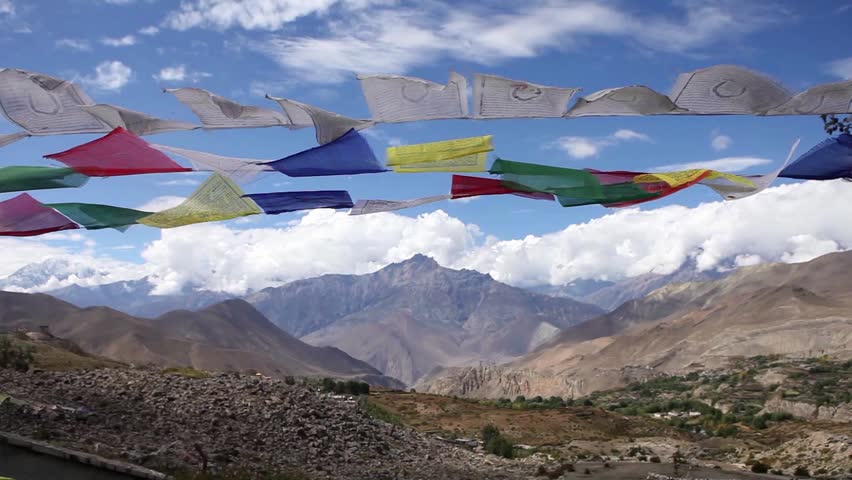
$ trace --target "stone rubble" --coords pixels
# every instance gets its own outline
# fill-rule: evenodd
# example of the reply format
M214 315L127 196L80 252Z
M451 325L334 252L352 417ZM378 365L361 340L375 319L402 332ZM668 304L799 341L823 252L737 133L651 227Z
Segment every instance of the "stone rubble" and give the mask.
M236 374L213 374L208 378L191 378L149 370L104 369L72 372L17 372L0 369L0 390L16 400L0 402L0 430L159 470L200 469L206 456L210 468L238 467L257 474L296 468L312 479L466 479L526 479L534 476L535 466L527 462L510 461L490 455L479 455L462 448L454 447L409 428L396 426L371 418L356 404L324 395L305 385L287 385L284 381Z

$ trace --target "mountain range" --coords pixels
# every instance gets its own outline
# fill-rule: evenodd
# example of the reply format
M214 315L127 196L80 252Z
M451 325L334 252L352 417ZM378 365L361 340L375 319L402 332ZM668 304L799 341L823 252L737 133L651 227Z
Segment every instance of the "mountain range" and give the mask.
M332 347L317 347L306 344L280 330L249 304L241 300L228 300L197 311L177 310L152 320L134 317L107 307L80 308L44 294L0 292L0 329L11 330L22 328L30 330L46 325L55 336L73 341L87 352L126 363L171 366L190 366L205 370L254 370L271 375L329 376L360 379L372 383L395 387L404 386L396 380L384 376L377 369Z
M470 270L454 270L442 267L430 257L417 255L408 260L365 275L329 275L297 281L248 294L242 297L282 330L313 345L337 347L375 367L386 374L410 384L437 366L468 365L481 361L503 361L528 353L563 329L603 313L600 308L571 299L547 296L497 282L488 275ZM150 295L153 287L145 278L95 286L68 286L48 293L81 307L106 306L135 316L156 317L172 310L203 308L227 298L227 294L198 291L165 296ZM18 281L13 274L7 281Z
M531 353L501 365L438 369L420 380L416 389L436 393L488 397L522 395L542 395L583 396L594 391L620 387L629 382L665 373L682 373L722 367L737 357L775 354L797 357L829 355L852 357L852 298L849 294L852 265L852 251L829 254L802 264L767 264L743 268L719 280L666 285L642 298L628 301L614 311L565 329Z

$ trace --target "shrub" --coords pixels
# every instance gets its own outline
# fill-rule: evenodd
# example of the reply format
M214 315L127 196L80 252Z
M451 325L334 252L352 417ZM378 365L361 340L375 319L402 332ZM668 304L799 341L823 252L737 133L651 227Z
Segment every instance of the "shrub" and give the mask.
M794 472L794 476L799 477L801 477L810 478L810 474L807 468L803 466L800 466L796 468Z
M591 473L592 472L588 469L590 468L585 468L583 473L586 475L590 475Z
M28 370L33 361L33 348L25 345L18 345L6 336L0 336L0 368L10 368L24 372Z
M661 463L661 460L659 456L653 456L648 460L652 463Z
M493 438L486 444L485 448L486 452L510 459L514 458L514 445L505 437L499 434Z
M292 376L286 376L284 380L286 385L291 385L291 386L296 384L295 378Z
M526 400L525 396L521 395L519 395L515 398L514 403L522 403L526 402Z
M507 438L502 435L497 427L491 424L483 426L481 433L486 452L507 458L514 458L514 445Z
M766 474L769 470L769 465L766 464L760 461L756 461L751 467L751 471L755 473Z
M495 425L489 424L483 427L481 431L482 440L485 445L493 438L500 435L499 429Z

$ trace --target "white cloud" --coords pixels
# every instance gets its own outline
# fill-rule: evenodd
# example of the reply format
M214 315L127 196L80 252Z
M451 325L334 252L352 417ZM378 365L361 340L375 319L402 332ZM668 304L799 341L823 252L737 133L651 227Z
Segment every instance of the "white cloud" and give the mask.
M774 187L752 197L736 201L704 203L696 207L669 206L652 210L622 209L599 218L544 235L505 240L482 235L477 225L466 224L440 210L412 218L390 213L353 217L341 212L314 210L277 228L232 229L226 224L204 224L162 231L162 238L149 244L142 254L155 277L159 293L175 291L187 284L235 293L327 273L366 273L419 253L428 254L447 267L475 269L514 285L564 284L578 278L617 279L651 272L670 273L692 258L701 269L728 268L765 261L800 262L831 251L852 249L852 230L842 209L828 209L824 205L852 203L852 191L845 182L810 182ZM660 232L666 232L666 242L659 242ZM770 210L777 221L766 221Z
M269 285L331 272L350 273L365 273L373 271L389 263L403 260L419 252L428 252L441 262L451 263L467 249L473 248L479 234L477 226L467 225L439 210L412 218L393 214L350 217L345 213L322 209L311 211L283 228L277 229L266 228L233 230L222 224L204 224L163 231L162 238L149 244L142 255L151 267L157 294L176 291L187 283L211 289L239 293Z
M135 0L103 0L105 4L118 5L127 5L131 4L135 2Z
M344 212L313 210L275 228L251 228L225 223L202 224L161 231L161 238L144 246L145 267L87 254L84 263L108 274L80 281L91 282L153 275L158 294L176 291L189 284L203 288L237 293L327 273L363 274L420 253L432 256L441 264L453 268L469 268L491 274L495 279L519 286L565 284L579 278L618 279L648 273L670 273L690 259L701 269L726 269L770 261L801 262L829 252L852 249L852 229L844 209L824 207L852 203L852 189L843 181L812 182L777 186L742 200L707 202L692 208L673 206L645 210L638 208L610 210L610 214L547 234L503 240L484 235L476 225L466 224L440 210L411 217L390 213L350 217ZM54 258L79 258L78 250L52 245L61 238L44 236L37 239L0 239L0 275L6 275L28 263ZM159 197L155 208L148 205L139 208L157 210L180 203L182 197ZM81 247L87 235L61 237Z
M556 145L563 150L570 156L574 158L581 159L598 155L601 149L610 144L605 140L597 140L586 137L570 136L565 136L556 140Z
M142 28L137 32L140 34L149 36L153 36L159 33L159 28L155 26L148 26L143 28Z
M738 172L755 166L771 164L773 160L756 157L726 157L714 160L675 164L661 166L654 169L656 171L662 171L683 170L704 168L728 172Z
M632 141L636 140L641 141L650 142L651 138L644 134L628 129L620 129L610 135L605 137L594 137L566 136L558 138L552 145L564 151L573 158L580 159L597 156L603 149L617 144L621 142Z
M714 134L714 135L711 141L711 145L714 150L719 151L725 150L731 146L733 142L732 138L729 136L721 134Z
M324 35L272 36L259 43L248 43L249 47L265 54L304 80L328 83L342 82L354 72L388 72L401 73L446 57L484 64L491 64L510 59L535 57L548 50L570 48L586 37L608 37L619 38L647 49L677 53L691 52L724 42L763 27L781 16L756 5L731 2L707 2L699 0L676 3L676 14L667 16L651 15L628 11L623 6L587 1L532 0L507 11L479 4L451 5L434 2L420 4L417 9L396 6L365 11L355 10L327 21ZM200 25L215 28L243 27L272 30L272 23L265 20L243 21L238 19L248 12L232 13L233 2L207 0L212 3L230 5L229 9L222 8L220 14L204 13L195 7L203 1L195 3L178 24L181 28ZM305 3L299 11L326 12L328 0L320 0L312 9ZM264 10L255 5L253 13L258 15ZM280 5L291 2L271 2Z
M175 207L184 201L187 197L175 196L160 196L154 198L142 205L134 208L139 210L151 212L156 212Z
M14 16L15 12L15 7L11 0L0 0L0 15L5 15Z
M832 62L828 65L828 72L838 77L845 79L852 79L852 57L836 60Z
M650 141L650 137L645 134L640 133L632 130L626 129L619 129L612 135L615 139L624 140L633 140Z
M192 179L177 179L175 180L161 181L157 183L157 185L164 186L195 186L200 184L200 181Z
M248 30L261 30L272 31L281 29L284 25L305 16L326 13L329 8L338 3L348 7L358 7L362 8L374 3L387 3L382 1L360 0L340 1L334 0L196 0L181 3L180 9L170 12L164 22L168 27L178 30L185 30L198 27L221 30L238 27Z
M123 37L104 37L101 39L101 43L107 46L116 47L131 46L136 44L136 39L134 35L127 35Z
M91 75L82 77L82 82L101 90L114 91L119 91L129 82L132 76L132 69L120 61L112 60L114 61L106 61L102 62L96 66L94 76Z
M91 44L86 40L80 39L64 38L56 41L55 44L58 47L81 51L87 51L91 50Z
M188 72L185 65L181 64L176 66L163 68L156 76L155 74L153 78L162 82L178 82L189 81L193 83L197 83L203 79L212 76L210 73L204 72Z

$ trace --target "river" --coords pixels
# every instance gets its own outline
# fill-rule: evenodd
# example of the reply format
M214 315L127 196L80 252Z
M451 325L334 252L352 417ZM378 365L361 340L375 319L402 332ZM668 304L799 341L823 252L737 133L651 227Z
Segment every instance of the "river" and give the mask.
M9 477L15 480L133 480L134 477L81 464L45 455L39 454L23 448L11 446L0 442L0 477Z

